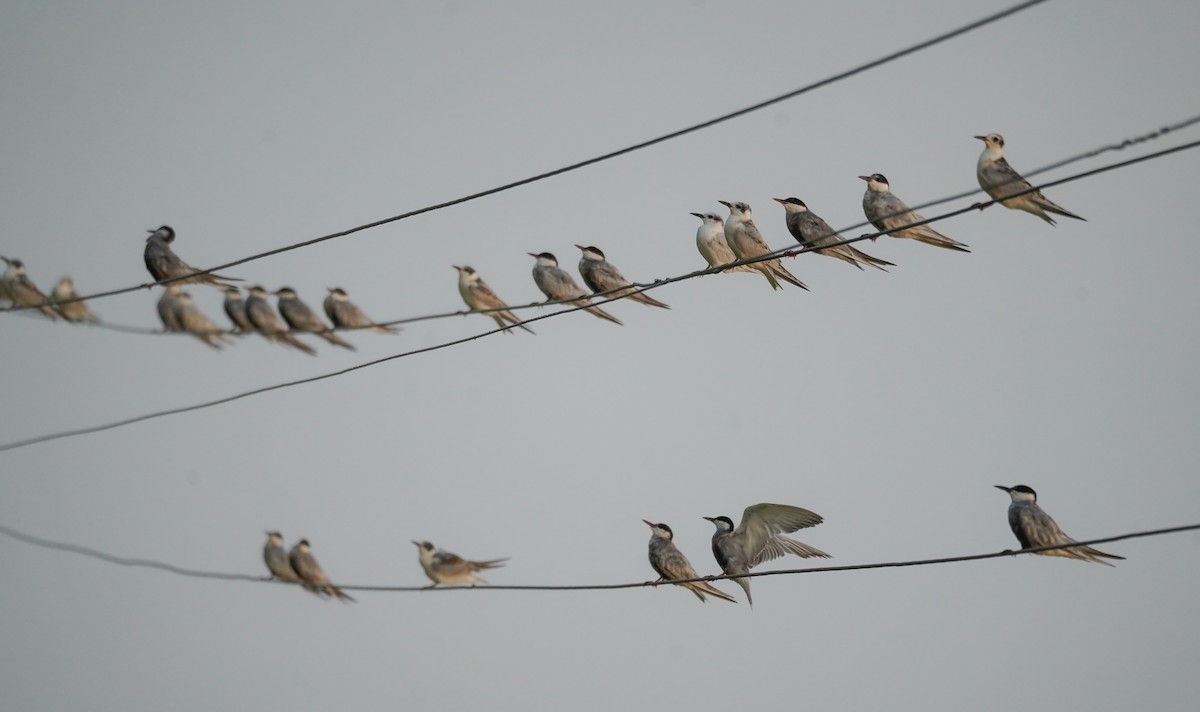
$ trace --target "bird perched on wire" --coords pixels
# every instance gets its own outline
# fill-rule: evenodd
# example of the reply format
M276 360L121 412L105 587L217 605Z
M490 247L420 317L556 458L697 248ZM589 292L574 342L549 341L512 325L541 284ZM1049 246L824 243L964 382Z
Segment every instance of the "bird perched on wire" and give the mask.
M292 583L302 583L303 581L293 568L287 552L284 547L284 542L282 534L276 531L266 531L267 541L264 546L263 553L264 561L273 578L279 580ZM306 586L305 588L315 593L320 593L313 588Z
M245 301L246 316L256 331L269 340L285 344L314 356L317 352L311 347L298 340L293 334L289 333L285 325L270 304L267 290L263 287L257 285L250 288L249 295Z
M1008 521L1013 532L1023 549L1075 543L1075 540L1067 536L1056 523L1037 503L1037 493L1031 488L1022 484L1012 487L997 485L995 487L1009 493L1011 500L1008 511ZM1083 560L1113 566L1102 558L1122 560L1126 557L1105 553L1088 546L1073 547L1034 552L1041 555L1063 557Z
M157 313L167 332L180 332L184 331L181 319L182 309L180 298L182 287L179 283L172 283L165 286L162 294L156 305Z
M1006 196L1031 189L1032 185L1015 170L1009 164L1003 155L1005 143L1001 134L994 133L973 138L983 141L985 146L977 162L977 179L982 189L992 198L999 201L1007 208L1024 211L1039 217L1053 226L1057 222L1047 213L1052 213L1082 221L1086 220L1054 203L1043 195L1040 190L1004 200Z
M546 295L549 301L563 301L575 306L582 307L587 311L600 318L608 320L622 326L622 322L597 306L590 306L590 298L566 271L558 267L558 261L552 253L526 253L537 260L532 272L534 281L542 292Z
M411 542L418 547L419 561L426 575L433 583L430 588L439 584L473 586L486 582L475 574L480 571L501 567L507 558L479 561L469 561L453 553L438 549L429 541Z
M911 239L935 246L957 251L970 252L967 245L942 235L927 224L911 227L915 223L923 222L925 218L913 211L891 191L887 178L881 174L877 173L868 176L857 176L867 182L867 189L864 194L862 202L864 213L868 220L877 230L886 232L893 237Z
M66 320L73 323L84 322L98 322L99 320L84 301L78 301L78 295L75 290L72 278L68 276L62 276L51 292L51 302L59 314Z
M21 260L4 257L0 257L8 266L0 279L0 285L8 300L18 307L36 307L46 316L52 320L57 320L58 315L52 307L49 300L40 291L28 276L26 267Z
M749 259L763 256L772 252L752 219L752 211L749 205L743 202L718 201L730 210L730 215L724 222L724 235L726 243L738 260ZM764 275L774 289L781 289L780 279L806 290L809 288L783 267L779 258L754 262L750 265Z
M585 284L595 293L603 292L602 297L606 299L615 299L624 297L649 306L670 309L668 305L653 298L637 289L620 272L616 267L607 261L605 255L599 248L592 246L585 247L577 244L576 247L583 252L578 268Z
M223 305L224 311L239 333L243 334L252 333L256 330L254 325L250 321L247 315L245 302L239 288L234 286L227 286L224 290L225 297Z
M828 223L807 208L806 204L798 198L791 197L786 199L774 198L785 208L785 222L790 233L802 246L813 249L820 254L843 260L861 269L864 263L886 272L885 266L895 266L893 263L871 256L847 244L838 244L842 239Z
M232 344L233 341L224 336L218 326L205 315L195 306L191 296L187 291L178 292L176 299L177 318L182 331L188 332L212 348L220 350L223 344Z
M347 293L341 287L327 288L329 294L325 299L323 305L326 314L336 328L362 329L384 334L395 334L401 332L398 327L377 324L366 316L364 312L359 307L349 300Z
M688 560L678 549L673 542L673 532L667 524L655 523L642 519L652 530L648 551L649 560L652 567L660 576L660 581L700 578ZM692 591L702 602L706 602L705 594L711 595L720 599L736 603L736 599L704 581L696 581L676 584Z
M513 333L506 324L510 323L532 334L535 333L511 312L507 304L497 296L472 267L453 265L458 274L458 288L463 301L471 311L480 311L494 320L499 327L509 333Z
M311 552L311 547L307 539L301 539L291 550L289 554L289 561L293 569L302 580L306 588L313 591L336 597L344 602L355 602L354 598L342 591L332 584L329 578L317 562Z
M353 351L357 351L355 347L333 333L328 325L324 323L310 307L299 299L295 291L289 287L282 287L274 293L278 298L278 309L283 318L290 326L293 331L313 333L332 344Z
M736 530L731 519L725 516L703 517L717 526L712 538L712 548L714 556L726 575L744 574L764 562L790 554L806 558L814 557L829 558L827 553L782 535L817 525L824 521L821 516L806 509L788 505L761 503L746 508ZM750 578L734 578L733 581L743 588L751 606Z
M176 238L175 231L166 224L155 230L148 230L151 236L147 238L144 254L144 261L147 269L156 282L189 275L195 275L175 282L182 285L191 283L206 284L223 288L229 281L241 281L240 279L213 274L193 274L200 271L186 263L174 253L170 246Z
M718 267L738 260L726 241L724 233L724 220L714 212L698 213L694 212L690 215L700 218L702 222L696 233L696 245L699 252L705 259L709 267ZM739 272L758 273L759 269L755 266L747 264L727 268L722 272Z

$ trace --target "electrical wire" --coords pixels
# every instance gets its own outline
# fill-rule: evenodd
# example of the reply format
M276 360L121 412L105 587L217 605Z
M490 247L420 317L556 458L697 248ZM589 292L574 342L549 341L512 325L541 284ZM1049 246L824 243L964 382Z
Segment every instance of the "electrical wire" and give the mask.
M643 588L684 583L770 576L783 576L926 566L977 561L1029 554L1036 554L1062 549L1096 545L1137 538L1149 537L1200 530L1200 523L1134 532L1067 544L966 555L898 561L751 572L734 576L720 575L682 579L611 584L550 585L416 586L353 585L336 584L339 589L349 591L396 592L475 591L587 591ZM191 569L153 560L121 557L87 547L36 537L0 524L0 533L27 544L48 549L78 554L121 566L151 568L187 577L247 581L261 583L288 583L268 577Z
M272 391L329 379L391 361L447 348L511 330L512 325L493 329L473 335L376 359L350 367L319 375L259 388L229 396L196 404L154 412L95 426L62 431L6 443L0 445L0 453L41 443L114 429L153 419L204 409ZM718 273L737 265L754 263L779 257L796 255L883 236L887 232L874 232L857 236L819 247L794 247L776 251L759 257L746 259L644 284L635 284L639 291L646 291L693 278ZM1156 152L1089 170L1006 195L1007 200L1037 191L1199 147L1200 141L1193 141ZM913 223L907 227L922 226L998 204L998 200L989 200ZM519 323L528 324L616 301L610 297L581 306L577 306L530 318Z
M744 108L663 135L545 172L457 198L424 207L341 231L280 247L195 272L189 275L76 297L62 302L87 301L136 291L234 267L271 256L302 248L507 191L574 171L647 148L750 114L924 50L991 24L1043 3L1048 0L1026 0L1010 7L910 46L818 81ZM12 307L1 311L18 311L30 307Z

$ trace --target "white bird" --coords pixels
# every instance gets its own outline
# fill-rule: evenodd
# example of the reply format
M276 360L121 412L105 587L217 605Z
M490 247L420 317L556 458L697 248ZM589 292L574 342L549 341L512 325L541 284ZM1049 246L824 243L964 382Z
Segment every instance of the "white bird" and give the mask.
M583 307L587 311L600 318L608 320L622 326L622 322L597 306L590 306L590 298L566 271L558 267L558 261L552 253L544 252L542 253L526 253L537 260L532 272L534 281L542 292L546 295L549 301L563 301L574 306Z
M0 285L8 300L18 307L38 307L43 314L52 320L57 320L58 316L47 298L36 286L28 276L26 267L21 260L0 257L8 265L0 280Z
M458 274L458 289L463 300L471 311L480 311L493 319L500 328L505 329L506 333L513 333L506 323L516 325L529 333L534 334L533 330L523 324L509 309L508 305L502 301L471 266L454 266Z
M192 274L199 271L186 263L174 253L170 246L176 238L175 231L166 224L155 230L148 230L151 236L147 238L144 254L145 266L156 282ZM238 279L209 273L194 276L174 282L180 284L199 283L224 288L227 281L242 281Z
M1075 543L1074 539L1066 535L1053 519L1037 504L1037 493L1031 488L1022 484L1012 487L997 485L995 487L1009 493L1011 501L1008 511L1008 521L1013 532L1023 549ZM1035 552L1040 555L1055 556L1078 559L1113 566L1102 558L1123 560L1125 557L1105 553L1088 546L1074 547Z
M761 503L745 508L741 521L735 530L732 520L727 516L703 517L717 526L712 538L712 548L714 556L726 575L744 574L764 562L790 554L806 558L814 557L829 558L827 553L782 535L820 524L823 520L820 515L805 509L788 505ZM732 580L744 589L751 606L750 578L736 578Z
M714 212L698 213L694 212L690 215L700 218L702 222L696 233L696 245L698 250L705 259L709 267L716 267L733 262L738 259L731 250L724 236L724 220ZM758 273L759 269L749 264L728 268L722 272L739 272Z
M891 191L887 178L878 173L868 176L857 176L868 183L862 201L864 213L870 223L879 231L887 231L892 237L911 239L935 246L963 252L970 252L967 245L942 235L927 224L911 227L914 223L923 222L925 218L913 211Z
M843 239L828 223L809 209L803 201L794 197L785 199L775 198L785 209L785 222L789 232L799 244L807 248L813 248L817 253L845 261L861 269L864 263L886 272L885 266L895 266L893 263L871 256L848 244L837 244Z
M303 580L306 588L313 591L336 597L344 602L352 602L356 600L332 584L329 578L317 562L311 552L311 547L307 539L301 539L291 550L289 554L289 561L297 575Z
M349 300L347 293L341 287L327 288L328 293L323 305L326 314L335 327L341 328L362 329L383 334L395 334L400 332L400 328L393 326L379 325L365 315L362 309Z
M751 208L748 204L741 202L718 201L730 210L730 214L724 223L724 235L726 243L738 260L756 258L772 252L753 221ZM750 266L763 274L775 290L781 289L779 278L806 290L806 286L783 267L779 258L752 263Z
M269 301L267 290L261 286L254 286L249 289L249 295L245 300L245 309L247 318L257 332L269 340L285 344L314 356L317 352L311 347L298 340L293 334L289 333L281 318L276 314Z
M501 567L507 558L479 561L469 561L453 553L437 549L433 544L427 541L411 542L418 547L419 561L424 571L433 583L430 588L439 584L448 585L475 585L486 582L475 574L480 571Z
M51 301L54 307L63 318L71 323L86 322L98 322L99 320L84 301L69 301L77 300L79 296L75 290L72 278L68 276L62 276L51 292Z
M291 287L282 287L274 293L278 298L278 311L294 332L301 332L312 333L332 344L353 351L357 351L355 347L332 332L331 327L324 323L314 311L298 297L297 293Z
M577 244L576 247L583 252L578 268L585 283L594 293L604 292L601 298L612 299L626 297L632 300L649 306L670 309L668 305L653 298L631 285L630 281L623 276L618 269L607 260L604 254L599 248L592 246L582 246Z
M1046 198L1039 190L1009 199L1002 199L1006 196L1030 189L1032 185L1015 170L1009 164L1003 155L1004 147L1004 138L999 134L994 133L986 135L973 137L984 142L985 147L980 156L977 165L977 179L982 189L992 198L998 200L1007 208L1025 211L1039 217L1052 225L1057 223L1048 213L1054 213L1062 216L1084 221L1085 219L1065 209Z
M673 532L667 524L655 523L642 519L652 530L648 550L649 562L660 577L660 581L700 578L686 557L678 549L673 542ZM736 599L704 581L695 581L686 583L675 584L691 590L702 602L706 602L705 594L711 595L720 599L736 603Z

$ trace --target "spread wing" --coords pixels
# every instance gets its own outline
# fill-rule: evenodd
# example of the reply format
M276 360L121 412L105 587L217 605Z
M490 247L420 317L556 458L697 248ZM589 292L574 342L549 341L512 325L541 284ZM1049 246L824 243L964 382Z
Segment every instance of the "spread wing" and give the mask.
M746 508L735 534L742 538L746 559L751 567L794 552L788 545L789 540L779 535L820 524L824 520L821 516L809 510L788 505L761 503Z

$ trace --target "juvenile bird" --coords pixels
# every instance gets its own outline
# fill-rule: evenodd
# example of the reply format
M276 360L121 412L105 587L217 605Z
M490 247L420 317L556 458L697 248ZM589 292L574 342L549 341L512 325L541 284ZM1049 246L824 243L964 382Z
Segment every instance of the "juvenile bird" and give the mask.
M73 301L79 296L75 290L72 278L68 276L62 276L51 292L51 300L54 307L63 318L71 323L86 322L98 322L99 320L84 301Z
M673 532L667 524L655 523L642 519L652 530L648 552L650 564L660 577L659 581L700 578L688 560L678 549L673 542ZM720 599L736 603L736 599L704 581L697 581L676 584L692 591L702 602L706 602L705 594L711 595Z
M730 214L724 223L724 234L726 243L738 260L749 259L766 255L772 252L754 223L750 206L743 202L718 201L730 210ZM752 263L751 265L764 275L774 289L781 289L779 278L806 290L806 286L783 267L779 258Z
M350 301L346 292L341 287L327 288L329 293L323 303L324 311L335 327L368 330L375 333L390 334L400 333L399 327L379 325L367 317L363 311L357 305Z
M355 347L330 331L330 327L324 323L310 307L299 299L295 291L289 287L284 287L274 292L278 299L278 309L283 318L290 326L293 331L313 333L332 344L352 351L356 351Z
M1005 141L999 133L973 137L982 141L986 144L977 162L977 178L981 188L992 198L999 201L1007 208L1024 211L1035 215L1052 225L1057 223L1047 212L1083 221L1087 220L1054 203L1044 196L1040 190L1005 200L1005 196L1031 189L1032 185L1015 170L1003 156Z
M419 561L424 571L433 583L430 588L439 584L450 585L475 585L486 582L475 574L480 571L501 567L507 558L479 561L469 561L453 553L437 549L433 544L427 541L411 542L418 547Z
M465 304L473 311L484 311L485 315L493 319L500 328L505 329L506 333L514 333L506 325L510 323L532 334L535 333L511 312L507 304L502 301L471 266L454 266L458 274L458 289Z
M311 548L307 539L301 539L291 550L289 554L289 561L297 575L303 580L306 588L336 597L344 602L355 602L354 598L343 592L331 583L329 578L317 562L311 552Z

